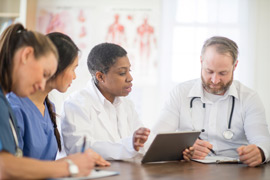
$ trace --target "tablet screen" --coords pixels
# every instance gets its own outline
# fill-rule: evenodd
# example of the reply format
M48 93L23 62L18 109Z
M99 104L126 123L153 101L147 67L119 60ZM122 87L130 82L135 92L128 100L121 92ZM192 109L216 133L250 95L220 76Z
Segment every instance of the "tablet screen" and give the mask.
M180 160L182 156L182 152L187 148L192 146L200 134L200 131L190 131L188 132L181 132L165 133L157 134L157 135L153 141L145 155L142 160L142 163L156 162L163 161L176 161Z

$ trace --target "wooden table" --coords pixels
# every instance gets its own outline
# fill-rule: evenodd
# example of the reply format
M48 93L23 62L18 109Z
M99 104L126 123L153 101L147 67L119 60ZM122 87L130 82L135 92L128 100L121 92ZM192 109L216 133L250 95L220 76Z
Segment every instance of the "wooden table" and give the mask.
M101 179L113 180L117 180L121 179L126 180L152 180L156 179L169 180L175 179L188 180L241 180L270 180L270 163L253 168L247 166L242 164L203 164L195 162L170 162L164 163L146 164L142 164L139 162L131 162L115 161L111 161L111 167L100 168L100 169L117 171L120 172L120 175L103 178Z

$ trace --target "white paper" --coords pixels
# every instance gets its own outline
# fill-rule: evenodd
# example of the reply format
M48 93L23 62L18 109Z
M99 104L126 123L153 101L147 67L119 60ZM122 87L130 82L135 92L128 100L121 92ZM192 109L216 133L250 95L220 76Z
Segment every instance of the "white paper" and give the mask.
M240 160L236 158L227 157L221 156L206 156L204 160L196 159L192 159L192 160L197 162L209 164L210 163L240 163Z
M94 179L104 177L116 175L119 175L119 172L114 171L102 170L92 170L90 174L90 175L83 177L71 177L59 178L49 179L52 180L79 180Z

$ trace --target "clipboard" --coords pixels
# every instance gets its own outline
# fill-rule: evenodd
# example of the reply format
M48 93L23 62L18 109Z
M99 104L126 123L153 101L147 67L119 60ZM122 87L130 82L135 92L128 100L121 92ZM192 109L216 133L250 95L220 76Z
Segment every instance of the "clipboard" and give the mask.
M240 164L242 163L239 159L235 158L220 156L206 156L205 159L202 160L198 159L192 159L193 161L205 164Z
M83 177L69 177L57 178L47 179L50 180L81 180L96 179L104 177L119 175L119 172L115 171L101 170L97 169L93 169L90 174L90 175Z
M182 154L183 151L187 148L192 146L200 134L202 132L198 131L191 131L187 132L179 132L165 133L157 134L155 138L143 158L141 162L142 164L147 163L165 161L178 161L182 159L183 159Z

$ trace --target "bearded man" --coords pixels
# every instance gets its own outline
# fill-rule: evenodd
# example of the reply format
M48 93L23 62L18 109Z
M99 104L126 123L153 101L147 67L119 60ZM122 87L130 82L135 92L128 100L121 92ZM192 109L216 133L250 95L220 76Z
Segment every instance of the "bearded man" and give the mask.
M257 93L242 84L239 81L233 80L233 75L238 63L238 47L235 42L225 37L215 36L206 40L203 46L200 59L201 63L201 79L192 80L180 84L173 89L168 100L165 105L157 122L152 130L155 134L165 132L201 130L202 132L193 146L194 148L193 159L203 159L207 156L215 154L215 155L235 158L239 158L241 162L252 167L257 166L270 160L270 137L265 114L264 107Z

